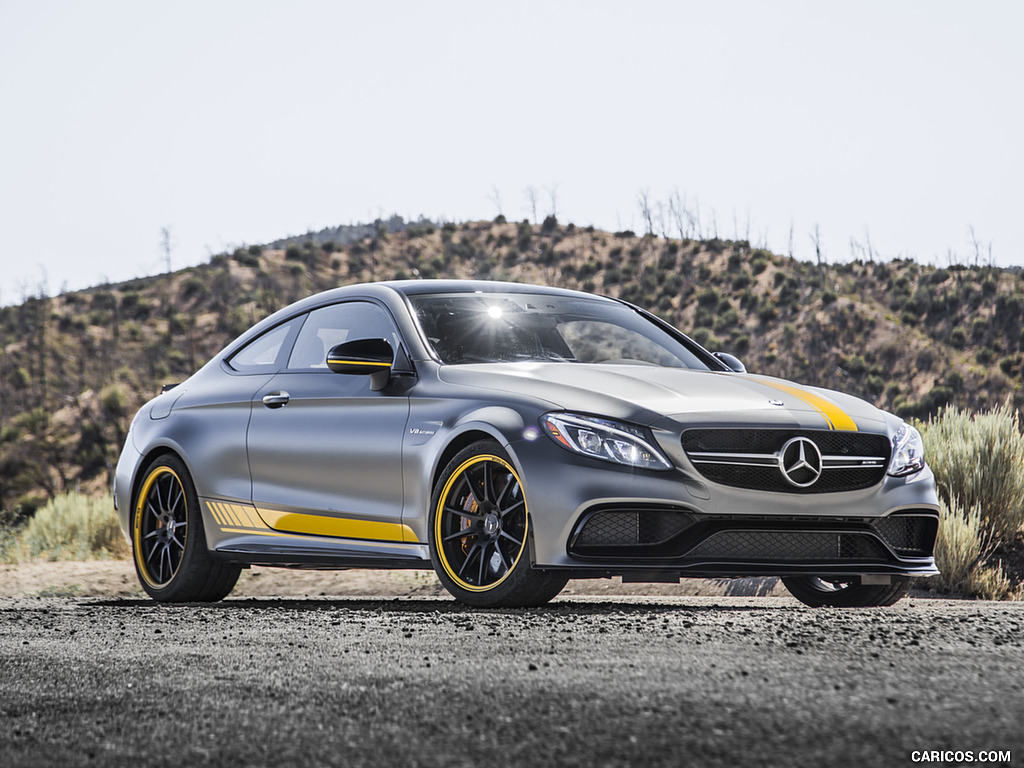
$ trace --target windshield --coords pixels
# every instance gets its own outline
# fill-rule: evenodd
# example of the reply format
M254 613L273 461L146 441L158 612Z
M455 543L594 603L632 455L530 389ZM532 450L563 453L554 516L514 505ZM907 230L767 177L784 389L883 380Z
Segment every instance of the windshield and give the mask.
M646 365L707 370L708 366L672 335L624 305L600 300L539 294L500 293L409 295L424 334L442 362L452 364L522 361L550 361Z

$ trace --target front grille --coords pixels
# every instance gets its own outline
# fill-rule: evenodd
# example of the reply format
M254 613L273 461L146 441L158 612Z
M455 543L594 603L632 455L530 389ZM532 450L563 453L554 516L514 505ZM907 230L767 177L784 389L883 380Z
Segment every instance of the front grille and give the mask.
M685 554L689 558L788 561L846 560L885 559L887 554L883 546L867 534L858 533L810 532L803 531L723 530L710 536Z
M869 488L881 482L888 466L891 448L888 438L883 435L854 432L809 430L755 429L691 429L682 434L682 446L691 462L706 479L727 486L763 491L808 494L844 492ZM816 481L804 488L788 482L779 465L779 457L785 444L797 437L804 437L813 442L821 456L821 475Z
M595 511L585 518L572 540L572 548L576 551L583 552L609 548L657 547L675 538L693 523L693 516L679 509L610 509Z

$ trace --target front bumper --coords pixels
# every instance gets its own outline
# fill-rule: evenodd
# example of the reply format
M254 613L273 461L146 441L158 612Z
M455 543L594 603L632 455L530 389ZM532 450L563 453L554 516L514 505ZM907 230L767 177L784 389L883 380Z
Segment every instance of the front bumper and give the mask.
M755 491L709 483L694 470L642 471L574 455L544 439L510 445L521 467L530 506L534 565L540 568L574 571L578 576L626 574L641 572L703 577L709 576L858 575L928 576L938 573L932 554L939 510L933 475L928 468L909 478L885 477L880 484L864 490L838 493L804 494ZM581 546L581 534L598 514L619 514L637 529L637 541L606 539L601 546ZM897 518L914 519L918 537L911 546L900 546ZM678 531L655 518L676 515ZM659 529L661 533L643 540L640 527Z

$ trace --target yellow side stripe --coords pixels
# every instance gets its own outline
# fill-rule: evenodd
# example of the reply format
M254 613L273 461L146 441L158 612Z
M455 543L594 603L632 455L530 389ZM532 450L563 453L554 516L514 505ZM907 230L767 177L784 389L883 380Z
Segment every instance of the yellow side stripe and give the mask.
M346 360L331 358L327 359L328 364L355 365L390 367L392 363L373 361L351 360Z
M203 499L213 518L222 531L240 533L259 533L263 535L286 536L290 534L306 534L386 542L399 542L420 543L410 526L400 523L372 521L260 509L244 505Z
M376 540L380 541L417 542L414 532L407 524L372 521L288 512L258 508L259 515L270 527L276 530L294 533L330 536L344 538Z
M769 382L758 379L757 382L792 395L814 408L823 416L830 429L848 431L859 431L855 421L844 411L835 404L819 396L792 386L776 382Z

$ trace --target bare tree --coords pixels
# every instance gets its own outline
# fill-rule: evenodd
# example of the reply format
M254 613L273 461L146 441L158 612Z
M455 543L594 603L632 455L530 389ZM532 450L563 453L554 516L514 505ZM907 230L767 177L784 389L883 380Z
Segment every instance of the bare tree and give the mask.
M669 196L669 215L677 230L680 241L689 238L689 230L688 213L677 189Z
M494 203L497 210L497 216L504 216L500 192L496 186L492 184L489 199Z
M794 230L794 222L792 218L791 219L789 230L788 241L788 258L793 259Z
M873 263L875 259L875 254L871 243L869 230L865 226L865 247L867 255L869 261Z
M653 234L653 222L649 194L649 189L643 189L638 194L638 202L642 216L644 220L646 229L644 234Z
M656 205L656 217L661 235L661 238L668 239L669 235L664 204L659 200Z
M558 183L553 183L546 188L549 195L550 203L550 215L557 220L557 197Z
M527 200L529 210L531 214L531 220L535 225L537 222L537 199L538 191L534 186L530 185L525 188L525 193Z
M974 265L975 267L979 266L981 255L981 244L977 238L975 232L973 225L969 225L969 228L974 255Z
M819 275L823 275L823 256L821 248L820 230L818 225L816 222L810 236L815 248L815 253Z

